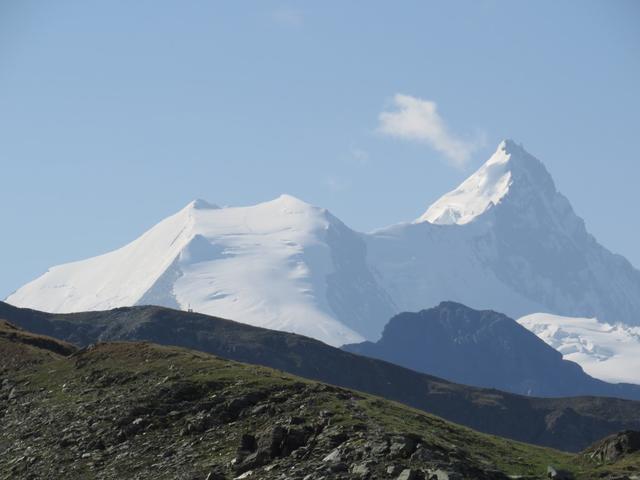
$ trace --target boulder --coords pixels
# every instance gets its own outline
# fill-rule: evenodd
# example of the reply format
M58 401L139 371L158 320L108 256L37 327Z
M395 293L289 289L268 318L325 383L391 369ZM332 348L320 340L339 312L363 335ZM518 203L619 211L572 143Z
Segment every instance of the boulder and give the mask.
M337 463L341 461L342 457L338 448L336 448L322 459L323 462Z
M393 437L389 449L389 455L394 458L409 458L415 451L417 447L419 439L414 436L410 435L403 435L401 436Z
M547 468L547 478L554 480L573 480L573 476L570 472L562 471L564 470L559 470L554 467L550 465Z
M425 478L424 477L421 471L413 469L405 469L401 471L396 480L422 480Z
M587 449L583 454L591 459L601 463L610 462L614 462L629 454L640 451L640 431L627 430L608 436Z

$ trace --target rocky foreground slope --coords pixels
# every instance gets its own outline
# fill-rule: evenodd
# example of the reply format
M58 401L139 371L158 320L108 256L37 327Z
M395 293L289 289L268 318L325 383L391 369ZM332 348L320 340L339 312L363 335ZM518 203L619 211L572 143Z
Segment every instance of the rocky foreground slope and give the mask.
M51 340L33 343L33 336L4 323L0 328L0 416L0 477L10 478L118 479L122 478L213 479L249 478L264 479L470 479L542 478L548 471L567 472L577 479L604 478L635 478L628 454L623 463L602 464L583 455L574 455L488 436L380 398L316 382L308 381L271 369L229 361L203 353L143 343L106 343L70 353L68 345Z
M158 307L138 307L72 314L52 314L14 307L0 302L0 317L31 331L55 337L82 346L104 341L149 341L160 344L185 347L210 353L234 360L276 368L299 376L365 392L400 402L477 430L530 443L571 451L578 451L605 436L625 429L640 430L640 402L601 397L547 398L526 397L490 389L475 388L453 383L379 360L355 355L329 346L311 338L259 328L210 316Z

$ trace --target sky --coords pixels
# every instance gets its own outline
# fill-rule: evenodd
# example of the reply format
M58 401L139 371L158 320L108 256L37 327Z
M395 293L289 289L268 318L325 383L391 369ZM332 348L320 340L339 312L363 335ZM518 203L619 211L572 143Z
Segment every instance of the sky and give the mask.
M287 193L328 209L353 229L367 231L419 217L435 199L455 187L485 161L503 138L513 138L543 162L596 239L640 268L640 154L640 1L408 1L238 2L141 0L137 1L0 1L0 299L57 264L93 256L120 247L197 197L221 205L251 205Z

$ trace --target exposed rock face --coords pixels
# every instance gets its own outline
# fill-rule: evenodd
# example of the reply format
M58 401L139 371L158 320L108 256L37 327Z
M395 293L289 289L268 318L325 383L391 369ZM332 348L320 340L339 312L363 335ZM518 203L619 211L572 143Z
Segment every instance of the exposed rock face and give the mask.
M584 456L601 463L608 462L614 462L628 455L636 452L640 452L640 431L624 431L605 438L586 450Z

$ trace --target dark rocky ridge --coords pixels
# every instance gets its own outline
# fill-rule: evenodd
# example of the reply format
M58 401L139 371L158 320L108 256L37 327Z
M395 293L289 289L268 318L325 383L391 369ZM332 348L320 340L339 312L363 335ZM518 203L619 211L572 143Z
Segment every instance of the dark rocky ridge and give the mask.
M377 395L409 405L481 431L540 445L550 446L569 451L578 451L609 434L626 429L640 429L640 403L612 398L591 397L546 399L520 396L489 389L474 388L456 384L382 361L355 355L302 336L263 329L209 316L157 307L140 307L122 308L109 311L71 314L52 314L13 307L0 301L0 317L29 330L84 346L101 341L126 340L143 340L161 344L181 346L210 353L234 360L267 366L308 378Z
M519 394L537 396L573 396L598 395L640 400L640 386L628 384L610 384L587 375L578 364L563 359L561 354L511 318L492 310L475 310L455 302L442 302L438 306L415 313L402 313L393 317L386 326L380 340L342 346L346 351L391 362L418 371L441 377L454 382L482 387L494 388Z

